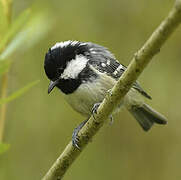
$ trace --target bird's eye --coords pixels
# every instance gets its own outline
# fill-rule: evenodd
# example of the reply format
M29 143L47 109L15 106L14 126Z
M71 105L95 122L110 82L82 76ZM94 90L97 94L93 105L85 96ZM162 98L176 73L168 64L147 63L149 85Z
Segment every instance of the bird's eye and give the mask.
M57 69L58 74L61 74L63 72L63 68L62 67Z

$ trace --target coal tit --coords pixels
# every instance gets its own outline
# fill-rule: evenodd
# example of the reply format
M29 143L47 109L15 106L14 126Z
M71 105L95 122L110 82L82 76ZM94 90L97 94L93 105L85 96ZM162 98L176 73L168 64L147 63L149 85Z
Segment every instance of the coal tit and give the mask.
M106 94L115 84L126 68L125 66L119 63L114 56L108 49L104 47L90 42L70 41L56 43L53 47L52 46L46 54L44 64L45 73L50 80L50 84L48 88L48 94L56 87L63 93L66 100L72 107L76 111L88 118L92 115L92 110L95 104L101 103L104 98ZM147 131L151 128L154 123L161 124L166 124L166 118L146 104L144 102L143 96L151 100L151 98L141 87L138 82L135 82L130 90L124 98L120 103L119 108L124 105L128 110L135 118L144 130ZM87 120L85 120L75 129L73 133L72 140L74 146L78 147L78 134L79 130L83 127Z

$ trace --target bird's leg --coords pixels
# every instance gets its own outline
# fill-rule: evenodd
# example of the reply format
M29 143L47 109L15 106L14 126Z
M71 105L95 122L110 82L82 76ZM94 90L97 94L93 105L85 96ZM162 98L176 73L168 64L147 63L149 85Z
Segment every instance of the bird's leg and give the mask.
M72 135L72 142L73 146L79 149L81 148L78 146L78 144L79 140L78 135L79 132L84 125L85 125L89 118L83 121L83 122L78 125L79 126L75 128ZM100 103L96 103L96 105L95 103L91 111L91 112L95 120L95 118L94 114L98 113L97 112L98 106L99 108Z
M78 134L81 129L86 123L88 120L87 118L86 120L85 120L76 127L73 132L72 137L72 142L73 146L79 149L80 149L79 144L78 146L79 139Z
M72 142L73 146L79 149L80 149L79 144L78 146L79 139L78 134L79 132L89 119L89 118L83 121L83 122L78 125L79 126L75 128L72 135ZM93 107L91 113L92 111L92 115L95 120L95 118L94 114L97 114L97 110L99 106L101 103L95 103ZM110 124L112 124L114 119L113 118L111 114L109 118L110 118Z

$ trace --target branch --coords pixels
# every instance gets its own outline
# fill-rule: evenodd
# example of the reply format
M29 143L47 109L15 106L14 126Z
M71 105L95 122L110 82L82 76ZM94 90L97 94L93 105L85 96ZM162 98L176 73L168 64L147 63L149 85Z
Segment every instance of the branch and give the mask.
M135 53L134 57L128 67L119 80L113 88L110 93L108 93L103 101L99 107L96 115L95 116L95 120L92 116L89 120L79 133L80 144L81 150L76 149L72 146L72 142L69 143L63 152L50 169L44 177L43 180L60 180L73 162L76 159L83 149L102 126L107 118L110 116L114 109L119 103L129 90L134 82L135 82L144 69L151 60L153 56L157 54L164 43L173 32L178 26L181 22L181 0L176 0L175 4L168 16L162 22L159 27L155 30L151 36L139 51Z

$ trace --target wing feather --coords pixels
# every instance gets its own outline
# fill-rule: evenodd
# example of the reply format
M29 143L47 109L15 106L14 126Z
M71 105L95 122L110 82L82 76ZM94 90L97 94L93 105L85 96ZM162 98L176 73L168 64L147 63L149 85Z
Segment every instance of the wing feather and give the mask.
M89 64L93 66L95 68L100 72L105 73L115 79L120 79L118 78L122 75L126 68L127 67L119 63L111 52L106 48L102 46L92 43L88 43L89 48L90 50L87 56L89 59ZM147 94L144 90L139 84L140 83L136 82L133 84L133 88L135 89L144 96L149 99L151 99L151 96Z

